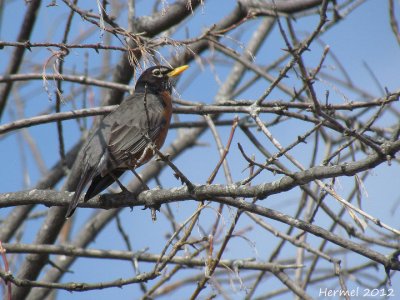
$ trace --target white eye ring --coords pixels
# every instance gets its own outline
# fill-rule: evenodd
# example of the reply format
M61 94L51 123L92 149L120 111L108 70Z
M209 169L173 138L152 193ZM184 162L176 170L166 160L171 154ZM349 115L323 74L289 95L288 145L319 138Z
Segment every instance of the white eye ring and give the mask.
M163 75L160 69L154 69L152 72L153 76L158 77L162 77Z

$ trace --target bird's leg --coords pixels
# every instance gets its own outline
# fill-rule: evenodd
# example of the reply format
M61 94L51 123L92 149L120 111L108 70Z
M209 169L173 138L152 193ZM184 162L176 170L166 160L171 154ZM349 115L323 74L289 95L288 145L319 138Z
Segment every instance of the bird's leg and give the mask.
M144 189L145 190L149 190L149 187L147 185L137 173L134 168L129 169L132 171L132 172L140 182L142 186Z
M109 173L110 175L113 179L119 186L122 191L126 193L130 193L130 191L120 182L119 178L115 176L112 172Z
M130 169L140 182L141 183L144 190L149 190L149 187L147 185L137 173L134 168L132 168ZM151 211L151 215L153 223L155 220L156 222L156 213L157 209L159 212L160 208L160 205L156 205L158 206L153 206L149 207ZM143 208L146 209L147 207Z

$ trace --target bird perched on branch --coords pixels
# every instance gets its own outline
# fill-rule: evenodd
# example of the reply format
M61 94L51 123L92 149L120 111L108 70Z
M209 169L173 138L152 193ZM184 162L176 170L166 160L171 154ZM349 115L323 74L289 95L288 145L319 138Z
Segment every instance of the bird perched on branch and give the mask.
M86 201L98 194L117 180L127 170L133 170L147 162L153 157L154 153L149 145L153 144L157 149L161 148L166 138L170 123L172 112L172 84L171 79L186 70L189 66L185 65L175 68L171 68L164 66L156 66L146 69L141 75L137 81L134 94L123 100L118 108L102 119L97 130L92 133L86 141L83 147L80 161L83 170L74 195L67 212L66 217L70 217L76 209L80 196L87 185L91 182L83 201Z

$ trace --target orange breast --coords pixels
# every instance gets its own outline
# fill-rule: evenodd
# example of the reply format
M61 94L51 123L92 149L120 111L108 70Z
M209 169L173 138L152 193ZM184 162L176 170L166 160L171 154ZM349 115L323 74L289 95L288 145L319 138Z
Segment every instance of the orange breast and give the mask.
M168 92L161 92L161 98L163 102L164 109L163 114L164 124L159 133L153 140L157 149L161 149L165 141L167 135L171 120L172 112L172 98ZM133 157L131 162L132 166L138 167L144 164L150 160L153 156L153 152L150 148L145 148L145 149Z
M163 102L164 108L163 116L165 121L164 125L159 134L154 141L154 142L159 150L163 145L165 141L170 125L172 113L172 100L171 96L169 92L165 91L161 93L161 98Z

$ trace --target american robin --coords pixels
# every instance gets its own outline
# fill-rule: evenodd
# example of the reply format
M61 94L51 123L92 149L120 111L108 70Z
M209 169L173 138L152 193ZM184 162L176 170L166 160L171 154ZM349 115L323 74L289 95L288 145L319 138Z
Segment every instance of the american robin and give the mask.
M137 81L134 95L130 96L123 100L119 107L102 119L97 130L89 137L83 147L80 159L83 169L76 191L70 204L66 216L67 218L71 216L76 208L80 196L87 184L92 181L84 198L84 202L93 197L105 189L118 179L126 170L133 170L147 162L153 157L153 150L148 147L150 139L159 150L165 141L169 127L172 113L172 100L171 96L172 86L170 78L178 75L189 67L185 65L175 68L171 68L164 66L156 66L146 69L141 75Z

